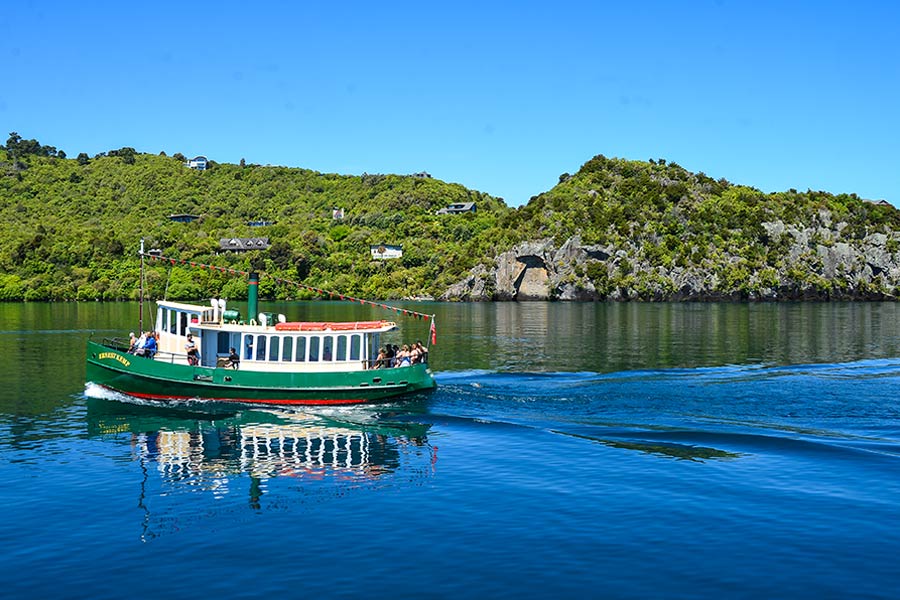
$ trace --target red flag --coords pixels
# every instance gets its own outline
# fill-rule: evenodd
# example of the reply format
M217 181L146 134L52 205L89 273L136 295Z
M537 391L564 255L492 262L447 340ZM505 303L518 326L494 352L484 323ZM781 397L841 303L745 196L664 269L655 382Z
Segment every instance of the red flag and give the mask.
M436 345L436 329L435 322L434 318L432 318L430 327L431 343L432 345Z

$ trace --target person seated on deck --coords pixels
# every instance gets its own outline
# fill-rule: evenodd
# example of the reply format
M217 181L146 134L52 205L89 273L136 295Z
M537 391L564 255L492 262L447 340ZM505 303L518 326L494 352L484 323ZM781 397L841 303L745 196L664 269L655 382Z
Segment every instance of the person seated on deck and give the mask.
M187 356L187 360L189 365L195 366L199 364L199 354L195 343L191 334L188 334L186 343L185 348Z
M406 366L410 366L411 362L410 350L408 345L404 344L401 349L397 356L397 365L395 366L401 367Z
M140 337L136 339L132 346L131 352L136 355L143 355L143 349L145 345L147 336L145 332L141 332Z
M145 343L142 349L138 351L141 355L147 358L153 359L156 353L158 348L156 338L153 332L148 332Z
M239 369L240 357L233 346L232 348L231 346L228 358L225 364L225 367L229 367L236 370Z
M385 364L386 360L386 352L384 347L381 347L377 356L374 361L372 368L377 369L383 368L387 365Z
M128 353L134 353L137 344L138 338L136 337L134 332L130 332L129 337L129 346Z
M415 346L418 351L418 362L423 363L427 363L428 357L428 349L423 345L421 341L416 341Z
M384 361L384 367L389 368L394 366L395 351L391 345L392 344L387 344L385 348Z
M409 353L410 359L410 364L417 364L421 362L422 357L422 353L419 347L418 343L413 343L410 347Z

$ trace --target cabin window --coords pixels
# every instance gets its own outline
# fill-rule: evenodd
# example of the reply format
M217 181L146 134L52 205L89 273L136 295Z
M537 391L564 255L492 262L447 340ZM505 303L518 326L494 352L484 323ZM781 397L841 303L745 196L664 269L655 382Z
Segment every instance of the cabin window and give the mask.
M188 320L187 313L179 312L179 324L178 335L186 335L188 324Z
M291 361L293 356L293 338L287 336L283 339L282 348L282 361Z
M219 332L217 336L217 355L228 355L230 348L229 344L230 342L230 338L229 333L225 332Z
M266 354L267 340L265 335L257 335L256 338L256 360L262 361L265 360Z
M279 353L279 349L280 336L271 336L269 340L269 354L268 361L278 361Z
M378 355L379 349L381 345L380 343L381 335L380 333L375 333L367 336L368 342L368 358L372 359Z
M319 350L321 338L317 337L309 337L309 361L319 361Z
M347 354L347 335L338 335L337 338L337 347L335 360L340 361L345 361Z
M361 340L361 336L357 334L350 336L350 361L360 360Z
M304 362L306 359L306 337L298 337L296 341L296 362Z
M329 361L329 362L333 360L333 348L334 350L333 336L324 336L323 339L322 360L325 361Z
M253 335L244 335L244 342L245 352L244 356L246 360L252 359L253 355Z
M166 309L167 315L166 320L168 324L167 331L170 333L175 334L177 333L176 326L176 312L170 309Z

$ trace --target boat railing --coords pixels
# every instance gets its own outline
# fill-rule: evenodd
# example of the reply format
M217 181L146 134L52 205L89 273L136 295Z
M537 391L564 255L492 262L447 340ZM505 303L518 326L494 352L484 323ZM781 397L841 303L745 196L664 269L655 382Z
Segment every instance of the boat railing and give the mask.
M173 364L177 363L184 364L188 364L188 355L184 353L180 353L164 351L160 351L155 355L154 360L166 362Z
M367 370L390 369L399 367L399 364L392 364L392 358L384 358L382 359L370 359L365 361ZM418 362L412 363L408 366L419 364L427 364L427 359Z
M130 353L130 340L123 338L114 337L112 338L103 338L102 345L112 349L125 353ZM151 360L173 363L177 361L187 363L187 355L183 353L177 353L162 351L157 351Z
M102 345L122 352L128 352L130 349L130 340L123 338L115 337L110 338L103 338Z

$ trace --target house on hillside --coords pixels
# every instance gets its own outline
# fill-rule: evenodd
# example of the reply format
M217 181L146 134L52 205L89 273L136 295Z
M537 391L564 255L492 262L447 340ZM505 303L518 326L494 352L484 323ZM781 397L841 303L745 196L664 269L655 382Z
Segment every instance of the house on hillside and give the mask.
M168 218L174 222L189 223L201 217L197 215L189 214L171 214Z
M261 237L257 238L236 238L220 239L220 250L240 252L254 250L264 250L269 248L269 241L267 237Z
M475 214L476 210L476 202L465 202L463 203L455 203L440 209L436 213L437 215L450 214L461 214L470 212Z
M379 260L395 259L400 258L403 256L402 245L376 244L378 245L370 245L370 251L372 259Z
M184 163L186 167L196 170L206 170L208 165L208 161L207 157L203 156L198 156Z
M866 199L865 202L876 205L877 206L886 206L894 208L892 204L883 199L876 200L872 200Z

